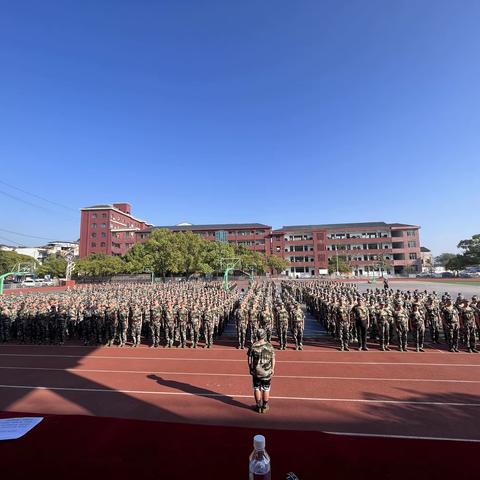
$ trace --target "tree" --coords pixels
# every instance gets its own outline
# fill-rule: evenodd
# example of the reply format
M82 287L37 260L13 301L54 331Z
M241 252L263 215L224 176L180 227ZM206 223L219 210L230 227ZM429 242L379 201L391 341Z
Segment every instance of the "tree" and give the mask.
M109 276L129 272L126 263L119 257L113 256L109 256L105 254L92 254L78 261L75 266L75 273L79 276Z
M438 256L435 257L434 261L435 265L437 265L445 267L446 265L451 259L456 257L456 254L452 253L443 253Z
M457 271L464 269L466 266L471 265L469 258L464 255L457 254L459 255L456 255L452 258L445 264L445 268L448 270Z
M340 273L350 273L352 270L352 268L346 258L347 257L341 256L333 256L328 259L328 270L330 274L335 273L337 272L337 258L338 260L338 272Z
M285 270L290 266L290 262L282 257L275 255L270 255L267 259L267 266L272 269L278 274L279 274Z
M49 275L53 277L64 277L66 273L67 263L66 259L62 257L57 257L56 255L52 255L45 259L42 265L38 268L37 273L40 277L41 276Z
M239 269L240 269L248 273L252 271L257 274L263 274L267 272L267 267L264 255L259 252L247 250L248 249L241 249L239 257L240 257L240 262Z
M18 263L32 263L35 267L38 266L38 262L32 257L26 255L20 254L14 251L0 251L0 274L6 273L12 271Z
M480 234L472 235L472 238L467 240L461 240L456 247L464 251L463 256L466 263L464 266L476 264L480 263Z

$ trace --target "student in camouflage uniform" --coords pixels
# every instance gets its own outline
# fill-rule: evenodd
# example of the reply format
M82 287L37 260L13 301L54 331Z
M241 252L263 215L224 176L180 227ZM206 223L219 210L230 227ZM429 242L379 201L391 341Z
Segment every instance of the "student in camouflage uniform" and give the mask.
M460 323L459 316L457 308L453 306L450 298L446 298L444 305L441 310L441 314L444 322L449 349L450 352L458 352L459 334Z
M238 345L237 348L240 349L245 349L245 344L247 328L247 321L245 309L241 305L236 312L236 325Z
M129 326L129 322L130 310L125 304L120 304L118 310L118 316L119 338L120 339L119 346L124 347L127 341L127 335Z
M340 341L340 351L349 351L350 330L351 318L351 311L349 307L345 305L343 299L340 297L338 301L338 305L336 308L336 317L337 329Z
M266 339L266 332L262 329L258 329L256 333L256 340L249 349L247 354L249 370L252 377L254 392L254 396L256 404L256 410L260 413L265 413L269 411L269 396L271 385L271 381L274 374L275 366L275 352L273 346Z
M409 318L407 312L403 308L401 303L397 302L395 305L395 309L393 315L396 327L398 340L399 350L406 352L408 348L408 338L409 322Z
M367 332L369 328L370 324L369 316L369 312L368 308L364 305L361 297L358 297L356 305L351 310L355 324L359 346L358 349L360 351L368 351L366 342Z
M143 315L142 308L137 304L132 305L132 317L131 328L132 340L133 342L132 347L138 347L141 343L141 335L143 320Z
M186 335L187 329L188 313L183 304L180 304L177 310L177 325L180 343L177 347L186 348Z
M415 302L412 306L412 311L410 315L410 320L415 339L416 351L424 352L423 343L424 345L425 325L425 316L423 312L419 308L419 304Z
M288 333L288 319L289 319L287 311L282 303L279 309L278 314L278 332L280 347L281 350L286 350L288 341L287 337Z
M155 348L159 347L160 343L161 328L162 318L162 309L158 301L155 300L152 305L150 321L149 325L151 337L151 343L150 347Z
M469 305L468 299L464 299L459 307L459 315L461 323L465 332L466 339L467 349L469 353L478 353L478 350L476 348L476 324L475 320L476 312L476 307Z
M292 322L292 332L295 342L295 350L303 350L303 345L304 323L304 314L302 308L298 304L293 312L291 320Z

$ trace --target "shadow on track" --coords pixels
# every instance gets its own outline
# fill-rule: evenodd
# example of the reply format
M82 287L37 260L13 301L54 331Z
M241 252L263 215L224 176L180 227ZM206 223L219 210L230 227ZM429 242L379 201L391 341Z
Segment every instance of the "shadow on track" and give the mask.
M147 378L154 380L160 385L164 386L197 396L211 398L225 404L239 408L251 410L249 406L243 403L239 402L228 396L220 393L186 383L173 380L166 380L154 374L152 374L147 376Z

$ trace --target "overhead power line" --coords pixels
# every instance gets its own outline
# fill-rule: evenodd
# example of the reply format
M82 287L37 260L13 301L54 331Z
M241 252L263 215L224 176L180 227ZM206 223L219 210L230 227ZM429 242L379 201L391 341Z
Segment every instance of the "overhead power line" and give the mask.
M20 245L19 243L11 239L5 237L1 237L0 235L0 239L8 242L12 244Z
M73 211L77 212L77 210L76 209L58 202L50 200L44 197L21 188L6 182L0 179L0 183L8 187L16 190L31 196L48 203L65 209L71 211Z
M39 239L44 240L51 241L54 239L40 236L31 235L18 232L0 228L0 231L16 235L26 237Z

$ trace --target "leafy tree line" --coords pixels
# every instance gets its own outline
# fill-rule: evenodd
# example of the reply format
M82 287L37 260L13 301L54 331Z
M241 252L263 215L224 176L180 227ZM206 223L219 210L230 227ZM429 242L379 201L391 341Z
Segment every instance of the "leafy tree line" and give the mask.
M462 240L458 243L457 248L463 251L461 254L443 253L435 258L435 263L444 267L448 270L458 271L472 265L480 265L480 234L475 234L470 239Z
M266 259L261 253L248 250L244 247L226 243L209 241L198 235L191 232L175 232L165 229L154 230L145 244L135 244L123 257L114 257L101 254L93 254L76 262L75 273L79 276L106 276L118 274L131 274L147 272L154 272L156 276L207 274L222 271L221 259L236 257L240 259L237 269L258 274L264 274L270 267L278 273L287 268L289 263L282 258L272 255Z

